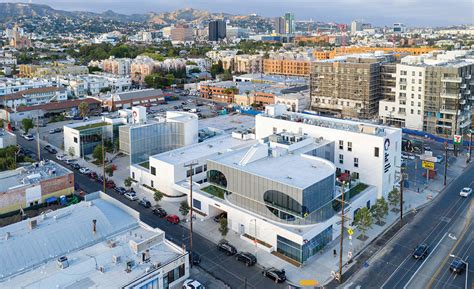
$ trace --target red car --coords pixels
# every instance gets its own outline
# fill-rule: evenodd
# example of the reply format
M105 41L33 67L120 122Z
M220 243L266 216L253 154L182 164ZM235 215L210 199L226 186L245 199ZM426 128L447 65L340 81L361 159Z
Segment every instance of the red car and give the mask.
M91 172L89 175L90 178L94 180L96 180L98 176L96 172Z
M168 215L164 218L168 221L174 224L178 224L180 221L179 217L175 215Z
M115 184L112 180L107 180L106 184L106 188L111 189L115 188L116 185Z

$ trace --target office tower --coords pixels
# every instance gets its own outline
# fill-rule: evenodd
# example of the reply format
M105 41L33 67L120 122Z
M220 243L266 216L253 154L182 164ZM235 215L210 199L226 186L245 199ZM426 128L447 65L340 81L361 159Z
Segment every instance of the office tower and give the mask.
M226 23L222 20L215 20L209 22L209 35L208 37L209 41L218 41L223 39L226 38Z
M295 14L287 12L289 13L285 13L285 30L287 34L293 34L295 31L295 20L294 15Z
M281 17L278 17L274 18L274 30L276 34L286 34L286 29L285 18Z

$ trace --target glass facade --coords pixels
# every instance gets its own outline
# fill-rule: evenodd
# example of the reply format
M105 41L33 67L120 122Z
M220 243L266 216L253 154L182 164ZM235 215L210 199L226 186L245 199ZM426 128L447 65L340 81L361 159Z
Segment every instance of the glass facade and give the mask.
M184 125L181 123L176 123L168 122L166 123L154 123L149 125L129 126L120 129L120 148L125 152L129 153L131 159L131 163L135 164L148 161L150 156L167 151L182 147L184 144Z
M294 187L253 174L217 163L210 160L208 163L208 179L210 183L226 189L228 191L227 198L230 202L238 206L252 211L262 216L279 222L293 224L297 225L312 224L326 220L333 216L332 201L334 197L335 176L333 174L305 189Z
M310 240L305 241L303 245L298 244L279 235L277 235L277 252L278 252L288 257L301 263L304 262L314 255L319 251L327 244L332 241L332 225L323 231L319 234Z

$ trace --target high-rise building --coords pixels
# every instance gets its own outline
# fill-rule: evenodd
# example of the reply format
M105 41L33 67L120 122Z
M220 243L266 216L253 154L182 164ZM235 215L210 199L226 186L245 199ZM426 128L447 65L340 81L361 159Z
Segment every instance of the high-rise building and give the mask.
M358 20L355 20L351 22L351 34L355 34L357 31L361 31L362 29L363 22L362 24L362 22Z
M393 26L393 32L396 33L404 33L406 32L406 28L405 24L401 23L394 23Z
M409 56L402 58L401 63L396 65L395 99L388 101L381 101L379 107L379 116L384 123L405 127L409 129L418 130L445 137L451 137L455 134L465 134L471 125L472 114L471 107L473 100L474 85L471 79L474 68L474 64L468 60L471 55L465 51L450 51L435 57L431 55Z
M209 35L208 37L209 41L218 41L223 39L226 38L226 23L222 20L215 20L209 22Z
M286 25L285 18L283 17L275 17L274 20L274 30L276 34L286 34Z
M312 63L310 82L310 87L311 105L312 109L322 114L332 115L344 118L349 118L371 119L377 117L378 107L378 103L382 96L380 89L381 75L381 68L382 64L395 61L395 56L383 54L357 54L338 58L337 61L331 60L327 60L317 61Z
M172 41L177 42L189 42L193 41L193 29L187 24L179 23L174 26L174 27L171 31L171 37Z
M285 30L287 34L293 34L295 31L295 21L294 14L289 12L288 12L286 13L285 14Z

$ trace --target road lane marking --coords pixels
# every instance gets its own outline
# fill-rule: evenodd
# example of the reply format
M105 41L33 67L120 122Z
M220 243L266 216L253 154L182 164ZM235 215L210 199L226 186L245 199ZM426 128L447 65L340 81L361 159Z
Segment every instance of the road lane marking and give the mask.
M464 227L460 236L447 256L446 256L441 264L431 279L426 288L428 289L432 287L433 283L440 272L442 267L444 267L448 259L463 238L465 233L466 233L470 223L471 210L474 202L474 200L472 200L467 213L467 219L465 223Z
M406 289L408 285L413 279L415 276L421 269L425 263L433 254L436 250L437 248L444 239L446 237L447 233L445 233L438 243L436 245L431 252L430 252L428 257L424 259L422 263L417 270L416 270L408 281L403 288L404 289Z

